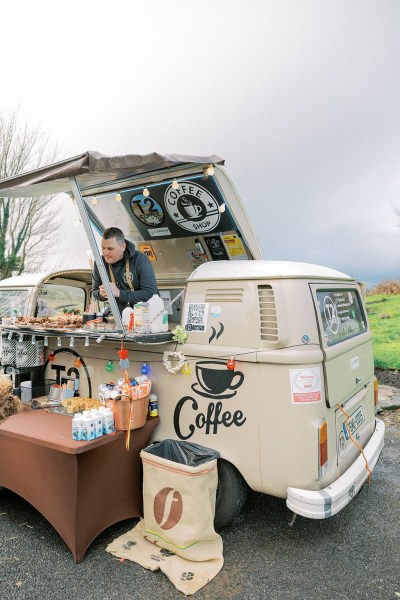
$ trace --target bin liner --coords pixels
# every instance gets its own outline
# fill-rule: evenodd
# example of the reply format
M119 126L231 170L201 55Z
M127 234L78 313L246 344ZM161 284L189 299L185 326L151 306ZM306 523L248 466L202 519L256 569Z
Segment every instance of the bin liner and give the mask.
M190 466L196 466L212 460L220 458L219 452L209 448L196 444L188 442L182 442L170 439L163 440L165 441L155 443L145 449L147 453L167 459L180 464L184 464Z
M196 444L171 440L165 440L140 451L143 464L144 537L153 543L188 560L205 561L220 558L222 554L222 539L214 530L215 503L218 478L217 467L218 452Z

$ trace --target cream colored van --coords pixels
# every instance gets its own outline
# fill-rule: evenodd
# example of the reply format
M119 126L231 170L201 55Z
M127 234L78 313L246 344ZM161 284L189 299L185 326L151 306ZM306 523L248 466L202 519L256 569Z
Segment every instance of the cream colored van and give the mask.
M43 331L35 322L14 325L8 320L16 290L26 290L27 301L16 312L33 316L46 309L54 314L71 304L87 309L90 300L91 270L65 271L42 275L31 286L13 281L0 283L0 305L3 317L3 344L11 335L41 336L48 341L44 351L55 353L56 358L43 366L43 378L60 378L63 374L75 378L81 395L97 396L99 385L112 377L104 368L111 362L115 368L112 378L120 377L118 352L122 340L129 353L130 375L138 374L145 362L157 396L160 419L153 440L174 439L198 443L220 452L216 525L225 525L241 512L248 488L285 499L290 510L305 517L323 519L338 513L354 498L371 475L383 447L384 424L376 418L377 400L370 328L360 287L352 277L319 265L264 260L242 204L218 157L146 156L108 157L87 153L35 172L0 182L0 195L17 196L66 192L72 195L96 262L101 265L99 241L102 230L111 225L120 227L131 241L152 260L160 292L170 319L168 333L137 334L124 330L114 298L109 301L114 318L92 330L83 329ZM186 338L182 344L175 342L177 325L183 328ZM75 367L76 356L81 358L85 368ZM109 285L105 271L100 269L104 285Z

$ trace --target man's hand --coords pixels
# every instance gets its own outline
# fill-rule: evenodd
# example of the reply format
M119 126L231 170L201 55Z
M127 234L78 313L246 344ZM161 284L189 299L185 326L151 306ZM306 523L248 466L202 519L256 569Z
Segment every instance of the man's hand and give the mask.
M113 294L115 298L119 298L120 296L120 291L118 287L112 282L110 282L111 289ZM100 293L103 298L108 299L107 293L105 288L104 285L100 285L99 290Z

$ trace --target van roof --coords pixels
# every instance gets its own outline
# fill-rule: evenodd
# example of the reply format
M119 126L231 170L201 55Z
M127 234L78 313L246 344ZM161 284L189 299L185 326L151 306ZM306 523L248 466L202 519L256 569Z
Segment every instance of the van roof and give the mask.
M23 274L18 276L4 279L0 281L0 288L8 287L12 288L33 287L57 278L65 278L76 281L80 281L84 283L91 283L92 272L91 269L72 269L70 270L63 270L47 272Z
M245 260L233 261L222 261L208 262L201 265L189 276L188 280L225 280L236 279L293 278L307 278L328 279L354 281L353 278L341 272L322 266L308 263L285 261L253 260L249 261Z

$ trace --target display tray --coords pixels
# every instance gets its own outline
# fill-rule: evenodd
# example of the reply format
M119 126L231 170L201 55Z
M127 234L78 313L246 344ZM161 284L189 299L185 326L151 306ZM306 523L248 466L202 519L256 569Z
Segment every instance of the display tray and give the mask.
M39 325L35 326L25 325L7 325L1 326L0 324L1 329L8 331L18 332L22 334L25 333L34 333L40 335L48 335L62 333L70 333L76 335L100 334L104 333L118 335L120 334L119 330L104 328L88 329L90 328L71 328L43 327Z

